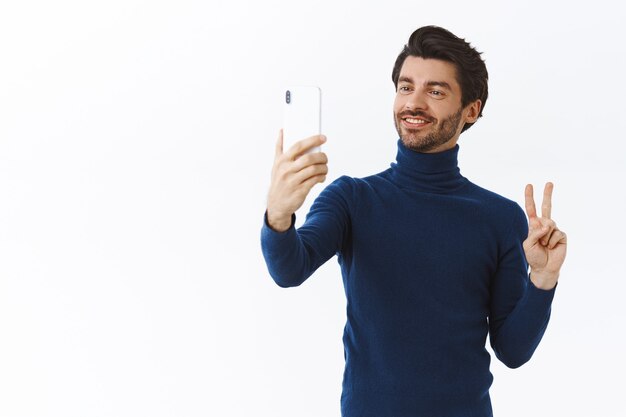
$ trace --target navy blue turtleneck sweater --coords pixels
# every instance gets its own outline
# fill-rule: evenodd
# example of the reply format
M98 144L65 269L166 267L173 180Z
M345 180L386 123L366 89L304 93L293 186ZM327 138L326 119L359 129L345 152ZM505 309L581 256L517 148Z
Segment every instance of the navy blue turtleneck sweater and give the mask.
M341 269L347 302L347 320L343 334L345 362L341 400L342 417L485 417L493 415L489 392L493 379L489 367L491 358L485 346L487 334L497 358L510 368L519 367L530 359L546 330L556 287L551 290L538 289L529 279L528 266L522 245L528 234L528 225L524 211L517 203L476 185L460 174L458 163L459 146L435 154L419 153L409 149L398 139L397 160L387 170L364 178L341 176L325 188L314 201L303 225L295 230L295 213L289 230L279 232L269 228L266 211L261 232L261 248L271 277L281 287L299 286L319 267L336 254Z

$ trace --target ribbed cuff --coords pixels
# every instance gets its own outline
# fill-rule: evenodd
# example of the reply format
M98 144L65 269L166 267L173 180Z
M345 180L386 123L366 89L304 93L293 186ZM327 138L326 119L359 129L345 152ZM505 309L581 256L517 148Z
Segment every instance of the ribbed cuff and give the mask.
M264 213L264 229L268 229L268 232L270 232L281 235L283 234L287 234L291 229L295 229L295 221L296 217L295 213L292 213L291 218L291 223L288 229L284 231L280 232L275 230L269 225L268 221L267 212L267 208Z
M552 289L548 290L541 289L535 286L535 285L530 278L530 274L528 275L529 281L529 286L528 290L531 297L542 300L545 303L551 303L555 294L556 289L558 286L558 281Z

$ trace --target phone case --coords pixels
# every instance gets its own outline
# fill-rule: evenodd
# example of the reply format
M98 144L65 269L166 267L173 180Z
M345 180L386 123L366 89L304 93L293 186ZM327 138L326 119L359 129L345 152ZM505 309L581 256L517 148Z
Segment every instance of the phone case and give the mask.
M283 152L285 152L296 142L312 136L321 134L321 89L316 86L293 86L285 89L283 98L284 108L283 139ZM321 152L321 146L316 146L303 153Z

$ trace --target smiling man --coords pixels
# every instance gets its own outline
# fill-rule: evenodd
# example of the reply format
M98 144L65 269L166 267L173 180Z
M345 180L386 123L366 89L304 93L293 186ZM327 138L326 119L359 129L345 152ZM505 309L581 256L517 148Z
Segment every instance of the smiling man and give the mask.
M327 186L314 201L303 225L295 230L295 214L313 185L326 179L327 157L323 152L304 154L307 149L325 142L323 135L303 139L283 153L281 131L276 147L272 178L261 235L262 251L271 276L280 287L300 286L316 269L336 254L340 264L347 301L347 320L343 335L345 362L341 400L342 417L462 417L487 417L493 415L489 392L493 379L489 367L491 358L485 347L487 335L497 358L511 369L521 366L531 358L547 328L560 269L565 258L567 237L550 217L553 183L545 184L541 217L537 217L531 184L525 190L527 219L521 207L515 202L472 183L459 172L457 139L481 117L487 98L487 71L480 54L466 42L441 27L429 26L415 30L397 59L391 75L396 91L393 113L398 136L396 162L384 171L360 179L343 175Z
M405 146L417 152L428 153L440 152L454 147L465 124L475 122L487 97L486 83L484 96L462 106L462 95L454 64L437 59L427 59L417 56L408 56L403 60L400 73L396 81L394 71L394 81L397 93L394 105L394 121L399 134ZM487 74L485 69L485 84Z

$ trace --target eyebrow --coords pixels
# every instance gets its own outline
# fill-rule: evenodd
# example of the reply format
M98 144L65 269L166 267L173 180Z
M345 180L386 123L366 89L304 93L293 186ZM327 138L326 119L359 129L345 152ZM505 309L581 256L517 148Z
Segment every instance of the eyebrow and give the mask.
M449 91L453 91L450 84L444 81L426 81L425 85L430 87L435 86L439 86L448 89ZM414 83L413 79L407 76L401 76L398 81L398 83L403 82L407 82L411 84L415 84Z

